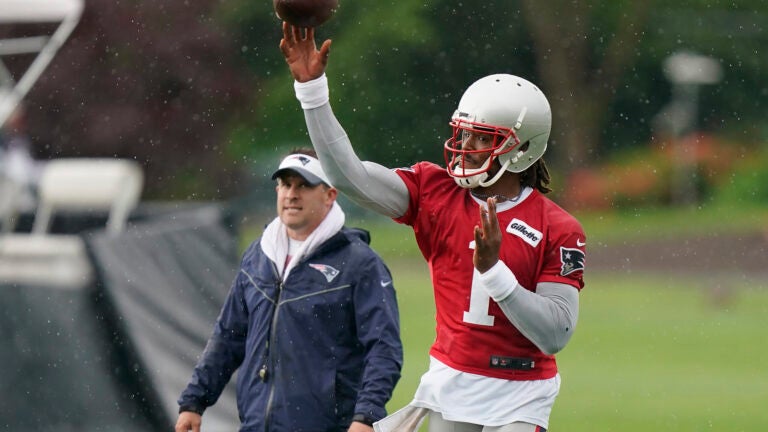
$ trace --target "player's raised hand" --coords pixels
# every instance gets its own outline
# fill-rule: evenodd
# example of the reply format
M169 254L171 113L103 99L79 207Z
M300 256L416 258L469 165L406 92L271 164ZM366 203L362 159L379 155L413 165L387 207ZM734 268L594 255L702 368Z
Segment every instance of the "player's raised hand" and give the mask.
M314 28L300 28L283 21L283 37L280 42L280 48L285 58L291 72L295 80L301 82L306 82L318 78L324 73L327 63L329 55L331 43L331 39L325 40L319 50L317 50L314 35Z
M476 269L481 273L485 272L495 265L499 258L502 235L499 225L496 210L496 202L495 198L487 198L488 209L480 205L480 212L481 226L474 226L475 250L474 248L473 262Z

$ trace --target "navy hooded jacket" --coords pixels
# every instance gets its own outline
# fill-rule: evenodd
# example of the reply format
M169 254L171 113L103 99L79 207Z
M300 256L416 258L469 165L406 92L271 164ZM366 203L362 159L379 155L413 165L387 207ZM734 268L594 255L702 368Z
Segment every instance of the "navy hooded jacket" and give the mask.
M389 270L380 258L368 245L369 235L363 230L344 228L295 265L285 281L281 282L276 266L261 250L261 238L254 242L244 254L240 271L235 279L215 325L213 333L194 371L190 383L179 399L180 411L201 412L215 403L233 374L237 370L237 400L242 432L331 432L346 431L354 414L362 414L374 421L386 416L385 406L399 378L402 364L402 347L399 332L399 318L395 292Z

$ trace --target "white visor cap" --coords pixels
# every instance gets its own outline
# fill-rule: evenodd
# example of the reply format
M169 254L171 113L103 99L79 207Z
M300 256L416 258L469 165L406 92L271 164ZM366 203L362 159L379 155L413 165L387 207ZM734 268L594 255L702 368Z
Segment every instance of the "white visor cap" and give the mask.
M280 164L278 169L274 172L271 178L274 180L287 171L292 171L296 173L306 180L311 186L315 186L324 183L329 186L331 185L324 172L318 159L308 155L302 154L291 154L283 159Z

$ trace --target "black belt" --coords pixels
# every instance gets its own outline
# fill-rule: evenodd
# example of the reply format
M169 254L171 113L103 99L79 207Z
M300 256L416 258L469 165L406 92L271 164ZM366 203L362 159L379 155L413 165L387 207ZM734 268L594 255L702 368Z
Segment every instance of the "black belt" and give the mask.
M492 368L501 369L528 370L534 369L535 364L534 360L529 358L518 358L493 355L490 358L490 362L489 366Z

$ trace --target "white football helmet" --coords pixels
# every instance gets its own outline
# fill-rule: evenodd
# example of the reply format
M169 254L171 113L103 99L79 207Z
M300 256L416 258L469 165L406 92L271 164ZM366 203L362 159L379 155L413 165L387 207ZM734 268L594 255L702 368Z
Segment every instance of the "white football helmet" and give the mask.
M517 173L527 169L544 154L551 128L551 109L546 97L540 89L525 79L510 74L495 74L480 79L472 84L464 93L450 123L453 128L453 136L445 142L444 151L447 172L455 179L457 184L465 188L486 187L496 182L506 170ZM490 147L482 149L462 149L462 140L471 133L489 134L494 138ZM491 153L481 168L465 168L465 155ZM500 160L501 168L492 179L487 172L492 168L494 159Z

